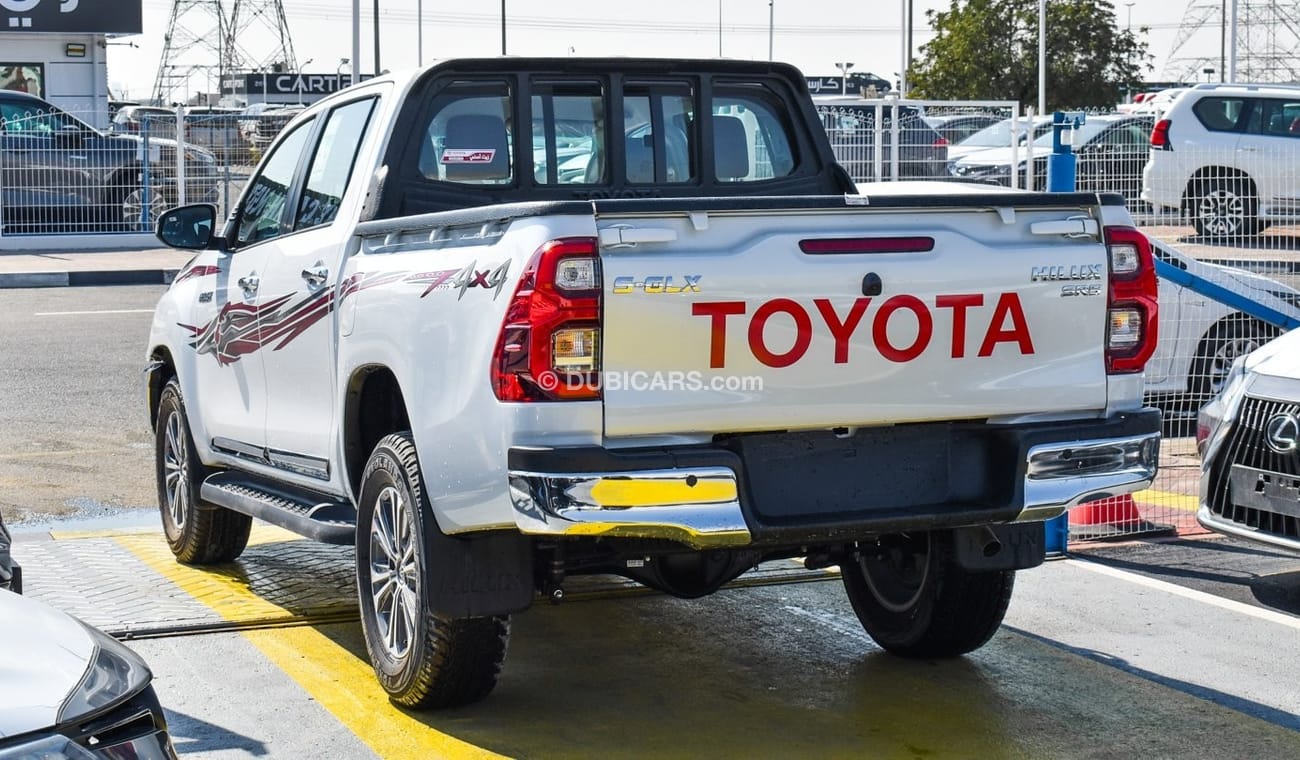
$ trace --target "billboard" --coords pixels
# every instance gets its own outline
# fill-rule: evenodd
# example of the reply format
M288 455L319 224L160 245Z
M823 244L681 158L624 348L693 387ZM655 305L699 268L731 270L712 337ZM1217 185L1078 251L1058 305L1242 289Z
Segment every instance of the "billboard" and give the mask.
M142 32L142 0L30 0L0 0L0 34L11 32L137 34Z
M240 76L224 78L222 84L222 94L305 96L321 96L333 93L351 84L351 75L347 74L265 73L252 73ZM370 79L373 75L363 75L361 80Z

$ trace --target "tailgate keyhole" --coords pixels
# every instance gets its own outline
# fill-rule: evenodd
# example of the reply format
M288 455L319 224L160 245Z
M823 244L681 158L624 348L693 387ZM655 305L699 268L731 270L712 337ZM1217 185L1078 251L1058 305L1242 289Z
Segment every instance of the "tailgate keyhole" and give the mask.
M881 278L878 274L871 272L864 276L862 283L862 294L865 296L877 296L882 293L883 285Z

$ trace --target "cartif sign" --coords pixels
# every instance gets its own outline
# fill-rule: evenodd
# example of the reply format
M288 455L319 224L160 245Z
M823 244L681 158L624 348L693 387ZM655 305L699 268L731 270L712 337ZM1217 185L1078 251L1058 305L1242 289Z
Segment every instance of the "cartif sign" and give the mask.
M231 91L248 94L291 95L323 95L333 93L351 84L351 75L326 74L268 73L264 74L243 74L242 89L239 82L226 79L226 92ZM371 77L362 75L363 80Z
M137 34L142 32L142 0L115 0L108 2L101 0L0 0L0 32L57 32L123 34Z

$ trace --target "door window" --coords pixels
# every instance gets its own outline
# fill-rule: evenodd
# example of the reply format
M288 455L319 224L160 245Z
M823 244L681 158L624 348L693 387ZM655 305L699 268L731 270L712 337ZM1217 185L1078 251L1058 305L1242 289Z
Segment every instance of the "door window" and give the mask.
M297 126L276 146L256 177L251 182L242 203L236 237L237 244L244 245L265 241L283 234L284 211L295 172L300 162L316 119L311 119Z
M1263 129L1252 129L1252 132L1261 133L1270 136L1292 138L1300 138L1300 102L1270 99L1260 101L1261 116L1259 124Z
M343 195L353 173L359 147L376 102L376 98L367 98L335 108L330 112L313 156L294 226L295 230L331 223L337 215Z

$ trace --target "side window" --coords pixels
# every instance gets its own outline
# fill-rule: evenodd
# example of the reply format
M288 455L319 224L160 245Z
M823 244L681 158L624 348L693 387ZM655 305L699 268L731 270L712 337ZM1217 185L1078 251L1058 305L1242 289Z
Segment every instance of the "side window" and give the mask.
M497 186L513 184L514 180L511 94L506 83L484 83L456 82L435 97L429 122L425 130L418 163L419 172L427 179L464 184Z
M605 101L599 84L559 84L534 83L532 90L543 93L532 95L531 104L533 173L536 183L544 185L567 184L590 184L602 182L605 176L604 146L606 142L604 124Z
M279 236L282 232L281 226L288 194L294 174L307 143L316 119L312 119L295 127L274 150L262 166L260 172L252 180L244 198L236 236L237 244L244 245L259 242Z
M337 214L344 193L354 169L358 150L376 102L376 98L367 98L335 108L329 114L310 166L293 229L303 229L332 222Z
M1238 131L1239 124L1243 123L1248 116L1249 103L1246 99L1240 98L1207 97L1200 100L1193 106L1193 112L1204 127L1209 131L1222 132L1229 132Z
M695 154L694 103L691 90L685 85L629 85L624 95L624 134L626 177L627 183L648 184L682 183L694 180L697 174L693 159Z
M1270 136L1276 136L1292 138L1300 138L1300 102L1294 102L1283 100L1261 100L1260 105L1261 114L1260 123L1260 128L1251 130Z
M743 93L733 95L720 93L714 97L712 105L716 180L726 182L752 182L787 176L793 172L795 164L791 138L785 123L774 106L779 100L763 97L761 93Z

